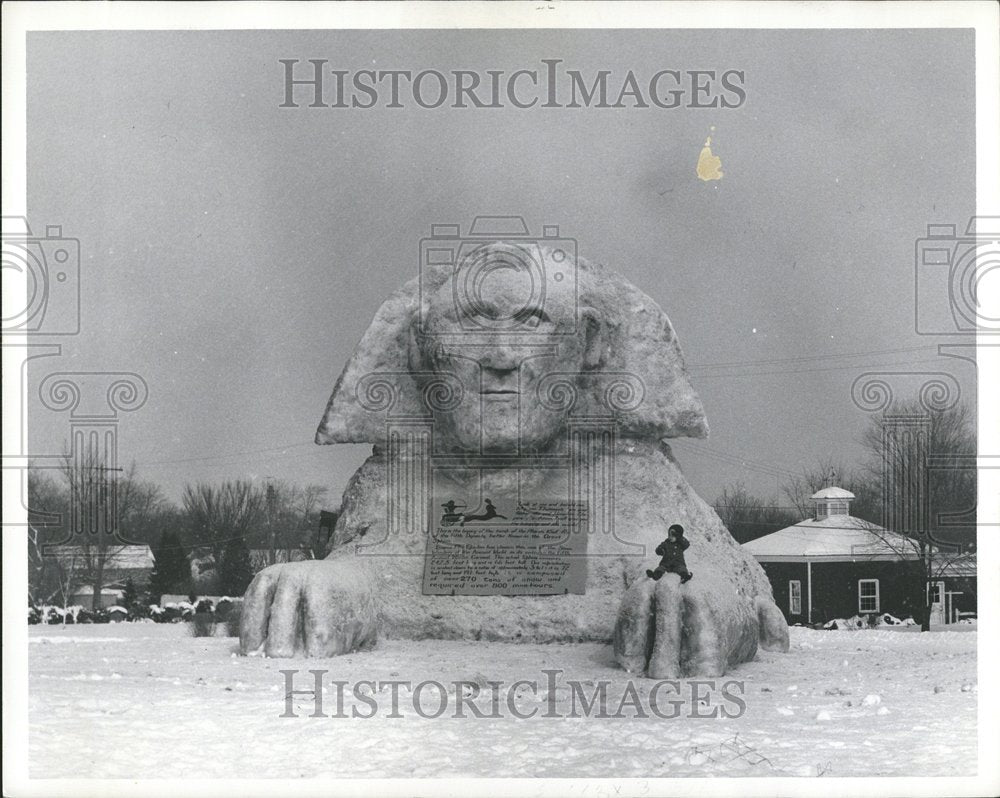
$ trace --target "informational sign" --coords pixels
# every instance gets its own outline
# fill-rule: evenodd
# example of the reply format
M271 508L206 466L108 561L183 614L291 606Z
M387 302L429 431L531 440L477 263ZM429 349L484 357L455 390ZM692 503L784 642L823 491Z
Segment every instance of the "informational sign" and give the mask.
M582 505L565 502L523 502L507 508L499 499L497 505L488 499L471 511L452 500L442 503L442 513L433 534L429 537L424 570L423 593L429 595L531 595L584 594L586 586L587 538L586 510Z

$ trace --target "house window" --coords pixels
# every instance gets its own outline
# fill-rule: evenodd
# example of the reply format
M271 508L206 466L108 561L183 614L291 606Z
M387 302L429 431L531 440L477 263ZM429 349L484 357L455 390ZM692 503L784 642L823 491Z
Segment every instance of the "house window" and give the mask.
M875 579L863 579L858 581L858 600L859 614L872 613L879 613L879 580Z
M801 581L797 580L789 580L789 615L800 615L802 611L801 606Z

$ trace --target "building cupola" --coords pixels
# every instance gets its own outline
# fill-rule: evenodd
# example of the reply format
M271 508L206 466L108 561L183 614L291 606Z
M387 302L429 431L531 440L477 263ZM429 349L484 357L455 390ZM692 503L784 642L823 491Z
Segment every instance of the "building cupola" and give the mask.
M816 521L833 516L845 516L850 515L850 502L856 497L853 493L837 486L830 486L819 491L812 495L815 506L815 517Z

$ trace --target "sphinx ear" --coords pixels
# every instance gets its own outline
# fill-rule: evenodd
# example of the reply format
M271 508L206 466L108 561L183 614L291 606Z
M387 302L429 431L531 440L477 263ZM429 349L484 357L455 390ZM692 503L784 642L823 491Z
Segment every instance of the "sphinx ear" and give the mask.
M586 370L593 370L601 368L605 364L608 339L606 328L597 311L589 307L580 309L580 322L584 335L585 348L583 362Z
M406 357L410 373L415 373L423 370L423 361L424 363L423 351L420 344L418 327L420 323L416 315L410 321L408 328Z
M622 277L607 267L578 258L580 294L583 308L581 315L586 335L585 367L590 371L594 388L591 407L598 413L607 408L609 395L617 401L626 394L607 393L608 381L624 380L634 387L634 395L642 400L617 414L620 434L653 439L668 437L707 437L708 429L703 406L689 379L680 345L669 319L656 302Z

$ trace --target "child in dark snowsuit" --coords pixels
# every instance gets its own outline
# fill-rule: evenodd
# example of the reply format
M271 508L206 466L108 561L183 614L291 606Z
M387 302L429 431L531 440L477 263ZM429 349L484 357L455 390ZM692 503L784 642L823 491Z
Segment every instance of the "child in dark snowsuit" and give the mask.
M689 542L684 536L683 526L675 524L668 528L668 537L655 549L655 553L661 556L661 561L655 570L647 570L646 575L655 581L660 579L664 573L675 573L680 575L682 584L690 580L693 575L688 571L683 552L690 546Z

